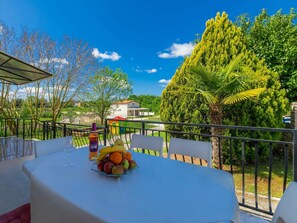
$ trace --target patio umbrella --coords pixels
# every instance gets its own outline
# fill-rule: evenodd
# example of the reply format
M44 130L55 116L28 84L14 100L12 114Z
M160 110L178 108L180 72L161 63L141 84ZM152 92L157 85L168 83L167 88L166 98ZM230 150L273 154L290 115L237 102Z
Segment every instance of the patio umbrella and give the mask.
M36 81L49 77L53 76L51 73L47 72L36 67L19 59L16 58L1 51L0 52L0 82L11 83L11 84L20 85L26 84L30 82Z

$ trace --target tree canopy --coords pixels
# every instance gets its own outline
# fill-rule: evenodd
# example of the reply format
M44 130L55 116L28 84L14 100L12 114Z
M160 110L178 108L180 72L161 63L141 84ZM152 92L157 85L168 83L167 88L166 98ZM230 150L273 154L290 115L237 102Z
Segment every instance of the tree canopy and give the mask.
M123 72L123 71L119 69L113 70L108 67L104 67L96 72L94 75L89 78L89 82L88 89L84 93L84 97L95 110L101 120L101 124L103 124L103 120L107 116L112 103L125 99L132 93L132 86L128 79L128 75Z
M297 27L296 23L297 13L292 9L289 14L283 14L281 10L270 16L265 8L258 16L256 16L253 22L247 15L243 15L238 18L237 23L241 28L243 32L247 37L247 43L248 49L252 50L259 58L264 60L268 67L272 70L279 73L281 83L283 88L287 89L287 95L290 101L296 101L297 99Z

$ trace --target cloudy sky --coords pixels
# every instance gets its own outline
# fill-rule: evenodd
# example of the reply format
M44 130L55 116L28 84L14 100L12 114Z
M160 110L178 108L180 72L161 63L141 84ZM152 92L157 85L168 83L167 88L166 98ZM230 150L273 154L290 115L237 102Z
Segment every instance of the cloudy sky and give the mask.
M193 48L192 42L197 38L197 34L202 34L205 28L205 22L215 16L216 12L226 11L233 22L240 14L247 13L252 17L260 13L261 9L266 8L271 15L281 8L286 14L292 7L297 8L297 1L293 0L187 0L70 0L53 0L49 1L29 0L0 0L0 20L20 31L24 27L48 33L53 38L59 40L66 35L76 39L87 41L93 49L92 55L106 65L115 68L122 68L133 84L133 90L135 94L147 94L160 95L162 91L182 62L184 57L190 54Z

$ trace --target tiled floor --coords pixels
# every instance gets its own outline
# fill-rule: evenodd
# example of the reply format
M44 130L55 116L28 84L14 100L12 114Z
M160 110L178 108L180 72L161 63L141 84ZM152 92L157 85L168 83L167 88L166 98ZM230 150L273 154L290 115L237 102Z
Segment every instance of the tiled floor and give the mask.
M270 221L259 217L248 213L243 211L240 211L240 219L241 223L269 223Z
M24 157L12 160L1 161L0 164L0 215L12 210L24 204L29 202L29 180L22 170L22 163L26 160L35 158L32 156Z

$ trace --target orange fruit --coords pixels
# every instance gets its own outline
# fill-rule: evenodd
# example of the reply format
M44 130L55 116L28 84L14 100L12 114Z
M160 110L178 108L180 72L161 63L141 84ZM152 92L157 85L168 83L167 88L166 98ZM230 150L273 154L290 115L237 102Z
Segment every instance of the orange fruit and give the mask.
M133 160L132 159L132 154L130 152L126 152L124 156L124 158L128 160L129 161Z
M109 160L113 162L113 163L117 165L121 163L123 158L123 157L122 153L118 152L114 152L110 154Z

